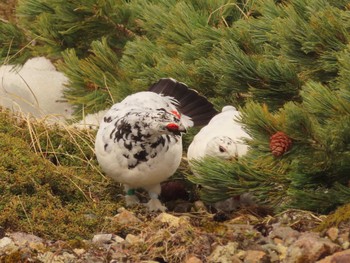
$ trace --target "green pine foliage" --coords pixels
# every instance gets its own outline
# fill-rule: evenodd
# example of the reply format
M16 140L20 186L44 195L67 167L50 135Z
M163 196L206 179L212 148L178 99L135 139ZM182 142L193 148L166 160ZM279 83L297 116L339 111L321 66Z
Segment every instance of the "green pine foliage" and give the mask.
M79 57L85 57L90 47L91 42L104 36L108 39L109 43L114 46L116 52L124 46L125 42L133 37L131 32L126 28L131 15L130 10L125 9L123 0L114 1L110 0L98 1L94 0L84 1L36 0L21 0L18 5L17 12L20 26L26 29L30 37L36 37L38 42L39 47L35 49L40 55L46 55L52 58L60 58L62 51L70 48L74 48Z
M0 65L11 63L22 64L31 56L30 52L29 47L31 43L27 41L26 37L23 31L14 24L4 20L0 20Z
M331 88L318 82L311 81L305 84L302 90L303 103L288 102L276 113L270 113L266 106L252 102L248 103L242 111L242 120L253 139L250 143L251 151L244 157L236 162L228 162L213 160L206 160L198 162L194 169L197 176L189 176L192 181L203 186L201 193L202 198L209 203L246 192L252 193L259 203L272 205L277 211L288 208L296 208L325 213L330 211L339 205L349 203L350 199L349 177L350 171L350 102L347 96L350 94L350 86L339 88L345 84L341 78ZM278 131L282 131L292 139L292 148L280 157L273 157L269 147L269 137Z
M119 60L117 54L108 46L106 37L101 40L103 41L94 41L91 45L90 56L80 60L74 49L66 50L63 54L63 59L65 59L66 63L58 63L58 68L64 72L65 72L71 81L70 89L65 90L65 96L70 102L76 106L76 111L82 113L94 112L106 109L106 105L112 104L116 100L120 100L130 93L131 93L130 88L122 86L121 81L114 73L119 70L116 66ZM116 89L110 89L110 87L119 87ZM69 68L67 68L67 63L69 63Z
M302 86L310 79L324 83L330 82L338 75L337 56L345 49L348 42L349 13L345 7L325 1L306 1L304 0L278 3L271 1L144 1L129 1L128 7L133 13L138 29L134 39L126 43L119 62L113 74L121 83L109 87L111 91L123 88L132 92L142 90L161 77L173 77L185 82L211 99L219 108L225 104L232 103L243 105L246 98L253 97L255 101L266 103L271 110L276 110L288 101L301 101L300 92ZM67 75L70 69L69 59L65 58ZM114 101L118 101L121 97L117 95ZM94 110L87 108L88 113ZM96 60L104 58L96 56Z
M259 0L181 1L152 1L140 0L128 1L94 0L69 2L54 0L24 0L19 2L17 9L18 27L26 34L28 39L35 40L36 45L29 48L32 55L45 55L55 59L63 59L66 65L61 67L65 74L71 77L67 92L69 101L75 105L78 113L83 109L87 112L93 112L123 98L126 94L144 89L150 84L162 77L173 77L188 84L210 98L219 108L225 104L232 103L243 105L246 97L252 97L259 102L266 103L271 110L276 110L288 101L300 101L300 88L310 79L328 84L340 73L337 66L339 54L345 49L348 42L349 18L347 2L306 0L288 1ZM98 69L87 75L84 69L81 77L77 77L77 65L91 63L91 68ZM106 53L96 53L96 43L109 50L114 66L105 63ZM103 99L96 101L96 90L90 87L96 87ZM101 74L102 71L112 75L117 81ZM83 61L78 63L77 58Z

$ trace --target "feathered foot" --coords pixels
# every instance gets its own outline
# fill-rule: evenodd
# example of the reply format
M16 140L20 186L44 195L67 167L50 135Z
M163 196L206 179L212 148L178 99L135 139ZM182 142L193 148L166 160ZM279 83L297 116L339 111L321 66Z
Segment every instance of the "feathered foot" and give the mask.
M151 198L151 200L147 203L146 204L146 205L149 209L151 211L159 211L164 212L168 209L164 206L163 206L158 198L157 199L155 198Z
M126 206L134 206L140 203L139 199L138 198L135 194L135 189L130 188L128 185L124 185L124 188L126 193L125 198Z
M137 196L135 195L126 195L125 198L126 205L127 207L134 206L140 203L140 202Z
M167 210L167 208L161 204L160 199L159 201L158 197L161 191L161 186L162 185L159 184L155 185L145 188L148 192L151 199L150 200L146 205L149 209L151 211L161 211L163 212Z

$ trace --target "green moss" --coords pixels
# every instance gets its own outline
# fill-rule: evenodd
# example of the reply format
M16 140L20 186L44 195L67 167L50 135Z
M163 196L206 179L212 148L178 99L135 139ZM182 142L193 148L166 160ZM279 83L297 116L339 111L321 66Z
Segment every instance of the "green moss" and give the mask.
M73 137L67 129L60 129L57 125L51 129L39 123L27 123L17 119L5 112L0 112L0 211L0 224L5 232L18 231L29 232L50 239L77 240L91 238L94 234L103 231L113 231L113 226L108 218L116 214L117 209L121 206L122 199L117 199L118 194L123 190L112 182L103 177L97 166L92 164L97 161L93 158L91 135ZM59 164L47 159L43 152L48 151L47 144L51 147L50 151L59 156L56 152L60 151L66 153L58 158ZM44 139L35 141L32 137L39 138L44 132L49 145ZM35 134L30 135L30 130L35 130Z
M350 204L346 204L346 205L340 207L333 213L327 216L327 218L314 230L318 231L322 231L334 226L334 227L338 227L341 223L346 223L350 222Z

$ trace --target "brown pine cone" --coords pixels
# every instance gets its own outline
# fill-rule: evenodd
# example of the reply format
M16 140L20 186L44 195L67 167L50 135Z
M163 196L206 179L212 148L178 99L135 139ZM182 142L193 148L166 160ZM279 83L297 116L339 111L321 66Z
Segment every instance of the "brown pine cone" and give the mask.
M292 141L284 132L278 131L270 137L270 148L273 155L277 157L282 155L290 149L292 145Z

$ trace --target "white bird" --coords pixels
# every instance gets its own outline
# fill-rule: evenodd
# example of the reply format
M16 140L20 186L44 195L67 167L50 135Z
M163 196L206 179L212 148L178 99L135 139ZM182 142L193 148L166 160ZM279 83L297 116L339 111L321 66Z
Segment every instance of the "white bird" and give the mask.
M188 160L199 159L209 156L224 159L235 159L246 154L248 150L248 146L243 140L252 138L244 131L241 124L236 120L241 116L234 106L224 106L222 112L213 117L208 124L199 131L195 136L188 149L187 154Z
M151 87L149 91L139 92L129 96L119 103L113 105L103 118L96 137L95 150L98 161L105 173L117 182L124 184L126 194L125 198L127 206L140 203L133 190L141 187L149 192L150 200L147 205L151 211L159 210L163 211L166 209L158 199L161 189L160 183L174 174L180 163L182 156L182 134L189 127L196 125L205 125L217 113L209 102L195 91L190 89L184 84L172 79L162 79Z
M18 111L27 114L29 114L37 118L45 118L49 122L63 122L68 118L72 118L73 108L63 96L63 91L68 83L68 78L62 73L56 70L54 66L49 60L44 57L36 57L30 59L21 67L17 67L13 65L4 65L0 67L0 105L9 108L14 111Z
M199 160L207 156L215 157L221 159L229 160L236 159L246 154L249 148L244 139L252 139L241 126L243 125L236 120L241 116L234 106L225 106L220 113L213 117L208 124L201 129L195 136L188 149L187 158L191 168L192 164L191 160ZM229 212L235 210L239 207L246 206L250 206L255 204L252 194L247 193L239 195L211 204L218 210Z

